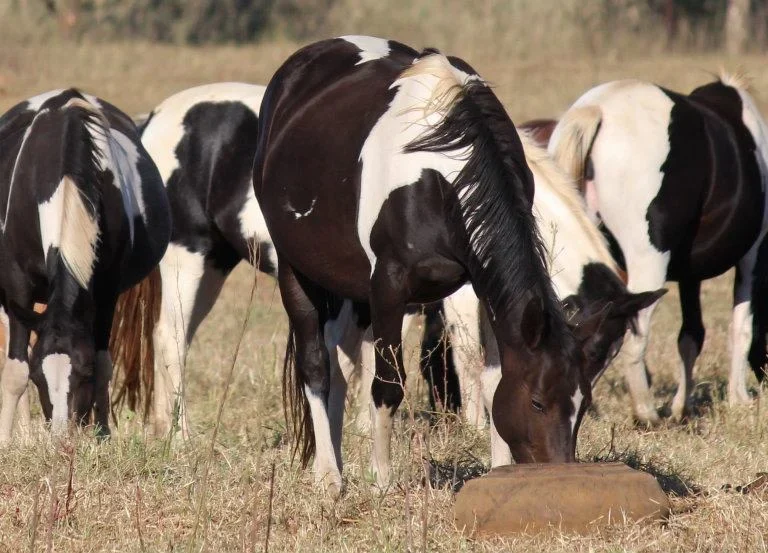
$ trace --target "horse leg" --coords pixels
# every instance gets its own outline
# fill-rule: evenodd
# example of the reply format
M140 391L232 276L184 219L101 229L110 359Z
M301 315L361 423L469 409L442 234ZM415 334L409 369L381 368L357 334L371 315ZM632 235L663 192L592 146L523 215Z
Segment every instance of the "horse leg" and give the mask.
M184 376L188 347L199 325L213 306L231 266L220 269L206 262L206 254L190 252L181 245L171 244L161 262L162 295L160 317L153 333L153 340L157 347L155 353L154 429L157 436L168 435L174 427L179 429L184 440L190 436L184 397Z
M329 355L323 334L324 322L320 310L327 300L327 294L296 273L291 266L279 259L278 278L282 299L295 336L295 346L296 380L303 385L303 392L309 407L315 442L315 451L313 469L315 480L333 496L340 495L343 485L341 476L342 466L341 456L337 457L332 434L329 412L339 407L329 405L329 399L331 380ZM334 400L341 400L343 409L343 398L334 393Z
M327 404L331 438L336 458L341 460L341 448L344 410L348 384L356 368L362 341L364 329L358 326L358 322L353 310L355 305L349 300L345 300L337 318L328 320L325 324L324 333L325 345L329 355L330 371L330 385Z
M628 332L622 351L625 356L624 375L632 399L634 416L638 422L648 425L658 424L660 420L650 391L648 374L645 358L649 335L651 318L658 302L638 312L635 328ZM628 283L627 288L632 293L660 289L665 283L669 255L656 251L650 244L644 252L631 251L622 247L627 260Z
M28 433L31 428L30 404L28 386L27 386L19 400L17 407L18 411L18 416L19 428L22 434ZM0 324L2 324L2 345L3 349L1 359L4 365L9 349L10 329L10 325L8 317L4 309L0 305ZM0 366L0 374L2 371L2 366Z
M479 314L479 321L482 326L481 334L484 339L483 344L485 353L484 368L481 377L481 385L484 407L488 411L490 420L491 456L491 468L512 463L511 449L499 434L494 423L492 414L493 398L502 376L500 356L498 345L485 309L480 309Z
M362 336L358 356L360 368L360 380L357 398L357 412L355 421L356 427L360 432L370 432L375 414L371 393L376 371L376 350L374 343L372 327L368 327ZM404 314L401 336L405 336L409 331L416 317L414 314Z
M462 407L464 419L468 424L481 430L485 425L486 420L481 387L481 370L479 310L479 302L471 285L465 285L445 300L445 309L446 323L449 330L450 341L454 355L454 361L459 381Z
M681 420L688 410L693 381L692 376L694 364L701 351L704 340L705 332L702 319L700 300L700 281L681 280L679 284L680 303L682 314L682 324L678 339L678 350L681 358L678 388L672 403L671 414L674 420Z
M768 324L768 262L768 234L754 244L748 253L740 260L736 267L733 296L733 309L730 336L731 369L728 390L728 399L731 406L751 403L751 398L747 390L747 365L751 365L757 377L766 363L766 328Z
M0 392L2 396L2 405L0 409L0 444L5 444L9 442L11 437L15 412L17 405L27 389L29 378L28 347L30 336L30 330L14 317L9 316L9 341L5 366L0 379ZM28 411L28 401L26 406Z
M97 437L108 437L110 433L109 423L110 405L110 396L109 389L113 373L113 365L109 350L109 342L115 307L117 302L117 296L111 292L101 292L97 289L96 294L97 311L94 324L95 366L94 401L93 413Z
M380 259L377 262L371 278L371 309L374 343L376 354L375 358L376 374L371 388L372 400L372 423L373 445L371 468L376 477L378 486L382 489L389 485L391 461L391 438L394 414L404 397L405 373L403 364L402 345L402 328L406 307L406 281L403 269L397 263Z

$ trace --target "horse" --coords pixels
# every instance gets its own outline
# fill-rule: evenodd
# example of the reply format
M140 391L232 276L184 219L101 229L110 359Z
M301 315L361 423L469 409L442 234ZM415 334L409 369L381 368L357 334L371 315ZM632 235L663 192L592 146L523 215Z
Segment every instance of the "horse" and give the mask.
M606 314L597 312L576 329L568 326L546 271L544 249L532 214L533 182L515 128L498 99L482 79L465 61L429 49L420 53L398 42L373 37L351 36L316 42L297 51L278 69L268 85L262 104L253 177L255 191L277 252L279 288L291 324L284 366L284 399L294 430L295 446L305 467L313 453L315 480L333 494L342 492L341 417L329 416L343 400L341 377L331 369L330 353L339 334L333 321L352 320L361 327L371 326L376 350L376 377L372 385L372 468L379 486L389 485L392 419L403 397L402 322L408 305L433 302L453 292L469 279L487 308L501 354L502 375L493 404L494 422L517 462L573 461L578 424L590 398L585 352Z
M590 314L589 310L607 309L605 319L593 340L589 355L595 369L589 376L590 386L594 385L621 347L627 329L631 327L639 311L654 303L666 293L665 289L634 294L628 292L603 236L587 215L583 201L572 181L539 144L540 138L524 124L518 130L526 160L533 175L535 186L533 209L547 251L549 271L556 294L563 302L566 314L574 318L574 325ZM433 345L444 331L451 348L461 394L462 411L465 421L478 428L485 427L485 414L491 412L493 398L501 376L498 347L492 340L487 316L480 301L470 285L466 284L443 301L442 316L434 317L435 307L430 310L426 342ZM491 463L493 467L511 463L510 450L499 436L491 416ZM440 357L437 366L431 366L433 380L446 380ZM442 403L451 404L442 397L443 387L438 383L434 391Z
M168 97L139 122L142 144L156 164L167 193L174 222L169 245L159 264L161 285L159 314L154 322L148 352L154 361L154 372L142 380L130 367L139 367L136 363L126 365L126 387L119 391L137 401L143 394L146 414L151 401L154 407L154 430L156 435L166 435L176 428L185 439L189 435L183 376L188 348L199 325L213 306L227 276L241 260L247 260L267 274L275 275L277 260L251 183L253 158L255 152L259 109L265 87L235 82L222 82L194 87ZM151 287L137 289L136 298L144 298L152 293Z
M8 320L9 332L5 365L1 381L3 403L0 412L0 442L10 441L15 411L30 378L38 388L44 415L56 434L65 429L72 414L80 425L87 423L92 411L99 436L109 435L109 385L113 371L108 348L113 313L119 293L144 278L158 262L168 243L170 224L168 204L157 170L140 143L132 120L109 102L73 89L50 91L17 104L0 118L0 141L4 145L0 158L0 258L4 270L0 274L0 303ZM42 315L32 309L35 302L48 304ZM38 340L28 354L31 331L37 332ZM27 406L22 403L22 420Z
M678 350L681 359L678 388L671 405L671 419L680 421L691 411L692 371L705 337L700 304L700 283L736 267L730 339L732 362L727 396L731 405L750 402L746 381L748 363L761 381L766 358L766 325L768 321L768 242L765 238L768 221L766 186L768 178L768 129L743 81L723 74L718 80L698 87L687 96L647 82L628 80L605 83L584 93L564 115L553 132L548 148L558 162L581 185L591 216L606 227L625 259L629 290L636 292L658 288L667 280L679 282L682 323L678 338ZM634 416L639 422L652 425L661 421L650 392L644 357L654 304L642 311L625 347L628 360L624 374L632 397Z

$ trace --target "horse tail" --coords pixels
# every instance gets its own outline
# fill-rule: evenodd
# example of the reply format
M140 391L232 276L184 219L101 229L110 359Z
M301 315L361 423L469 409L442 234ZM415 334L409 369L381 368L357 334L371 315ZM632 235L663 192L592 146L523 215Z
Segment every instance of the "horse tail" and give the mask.
M594 105L570 108L561 119L552 134L549 145L549 152L555 161L569 176L578 186L582 194L587 160L602 121L602 113L599 107Z
M306 397L303 375L296 365L296 339L294 327L290 324L288 334L283 370L282 392L284 413L287 426L293 434L293 442L292 459L300 450L300 458L302 469L306 467L315 450L315 439L309 407L309 403Z
M122 381L114 394L112 403L113 407L127 403L130 409L136 412L139 405L145 421L148 417L154 390L154 360L155 356L153 332L159 318L162 299L162 282L159 268L155 267L147 277L121 294L116 304L110 337L109 349L116 371L123 371Z

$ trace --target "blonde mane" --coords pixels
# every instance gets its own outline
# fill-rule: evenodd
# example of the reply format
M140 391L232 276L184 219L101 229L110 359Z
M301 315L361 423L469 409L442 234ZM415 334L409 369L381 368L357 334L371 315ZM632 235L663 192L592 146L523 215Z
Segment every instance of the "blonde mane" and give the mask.
M749 92L751 88L750 78L746 72L739 70L733 73L729 72L722 68L719 73L718 78L722 84Z
M518 129L526 160L534 176L536 188L545 187L556 195L568 208L579 224L595 253L597 260L617 272L616 264L608 249L605 239L587 215L583 200L571 178L558 166L546 150L538 146L531 135L530 131Z
M434 77L437 81L429 91L429 96L421 100L412 109L422 109L424 119L433 114L446 115L454 104L461 99L464 93L464 86L469 79L462 79L455 69L444 55L438 53L434 53L419 58L411 65L401 72L395 84L401 80L421 77L427 75Z

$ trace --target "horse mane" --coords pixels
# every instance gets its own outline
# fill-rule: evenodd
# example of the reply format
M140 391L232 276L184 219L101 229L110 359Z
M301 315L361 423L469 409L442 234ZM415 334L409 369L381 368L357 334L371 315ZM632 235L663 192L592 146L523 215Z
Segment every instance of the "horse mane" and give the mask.
M550 330L564 328L565 322L547 272L546 252L532 212L533 178L526 164L522 145L511 120L490 87L476 75L469 74L454 67L446 57L433 51L427 51L400 75L400 79L422 75L431 75L438 78L430 96L423 104L424 115L440 114L439 121L425 121L426 131L406 146L405 152L427 151L452 155L464 162L463 167L453 179L452 187L456 194L455 206L466 226L468 247L468 266L474 285L485 294L495 314L508 313L526 291L538 289L544 303L544 310L549 316Z
M555 162L547 151L536 143L532 131L518 128L518 134L520 138L528 165L534 176L536 188L545 187L558 197L562 203L568 207L569 211L578 222L589 242L597 260L616 272L616 264L610 253L605 239L587 215L583 199L579 194L573 181Z

